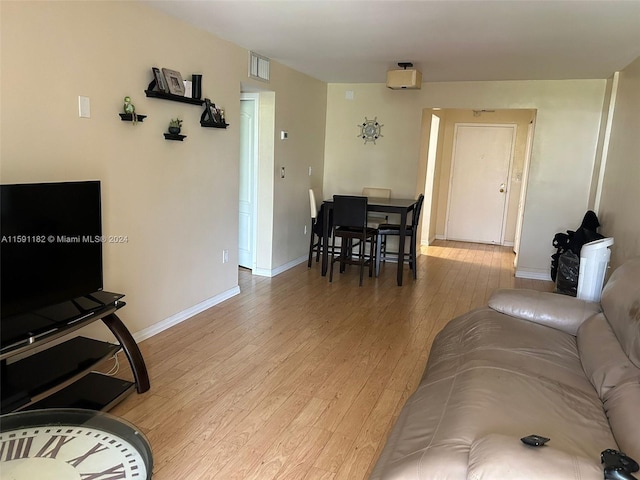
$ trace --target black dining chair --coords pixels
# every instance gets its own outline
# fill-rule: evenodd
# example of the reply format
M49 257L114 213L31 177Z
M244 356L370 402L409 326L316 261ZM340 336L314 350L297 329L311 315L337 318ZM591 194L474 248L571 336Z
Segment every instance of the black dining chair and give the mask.
M364 266L369 265L369 277L373 276L373 270L375 266L375 259L378 230L367 226L367 211L368 201L367 197L359 196L333 195L333 225L332 252L329 282L332 282L334 263L340 261L340 272L344 272L345 264L354 264L360 266L360 276L359 285L362 286ZM357 258L353 259L354 239L359 243ZM336 257L336 238L341 238L341 243L338 254ZM369 243L369 256L365 255L367 243Z
M424 195L420 194L418 198L412 215L411 224L406 226L406 237L410 239L410 245L409 252L404 254L405 258L401 259L398 258L398 262L407 260L413 272L413 278L417 279L417 231L424 199ZM399 236L401 225L397 224L381 224L378 228L378 236L376 262L376 272L379 271L380 262L385 260L387 256L387 235Z
M309 189L311 219L310 238L310 242L308 258L308 268L311 268L313 255L315 252L316 256L316 262L318 262L322 248L322 240L323 236L322 227L321 216L323 212L319 212L313 189Z
M326 207L324 203L323 203L318 210L315 194L313 189L309 189L310 206L311 216L310 242L308 258L308 268L311 268L314 254L316 258L316 262L318 262L323 248L324 211ZM329 237L331 235L332 215L332 211L329 211L328 226ZM328 251L332 251L330 247Z

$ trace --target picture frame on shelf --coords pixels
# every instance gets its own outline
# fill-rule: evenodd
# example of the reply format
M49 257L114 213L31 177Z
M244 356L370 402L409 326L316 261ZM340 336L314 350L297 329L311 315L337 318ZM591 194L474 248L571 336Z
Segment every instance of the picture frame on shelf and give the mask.
M221 117L220 110L214 105L216 104L211 104L211 119L212 117L214 123L218 123L218 124L222 123L222 119Z
M207 98L205 98L205 108L201 116L200 122L202 126L207 127L226 128L226 123L221 110L213 103Z
M162 68L162 72L166 81L168 92L172 94L180 96L184 96L185 89L182 77L180 72L166 68Z
M154 78L156 82L156 86L157 90L168 94L168 90L166 81L164 76L161 72L159 68L155 67L152 67Z
M192 90L193 92L192 85L192 81L188 80L184 80L183 82L185 89L184 96L188 98L192 98Z

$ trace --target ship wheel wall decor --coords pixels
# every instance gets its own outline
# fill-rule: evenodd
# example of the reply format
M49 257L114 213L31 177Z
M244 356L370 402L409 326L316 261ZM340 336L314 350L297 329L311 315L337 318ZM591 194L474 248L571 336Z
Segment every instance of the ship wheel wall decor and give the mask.
M361 131L358 136L364 140L364 144L371 142L375 144L377 139L384 136L381 133L381 128L383 125L379 124L376 117L372 120L370 120L365 117L365 122L359 125Z

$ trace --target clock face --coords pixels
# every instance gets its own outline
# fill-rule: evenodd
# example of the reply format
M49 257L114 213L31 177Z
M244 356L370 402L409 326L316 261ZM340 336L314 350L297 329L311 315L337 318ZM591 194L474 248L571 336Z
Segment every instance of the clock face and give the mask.
M132 480L144 480L150 478L151 468L151 456L145 438L128 424L99 412L91 412L91 415L98 415L99 421L73 422L67 421L49 425L13 427L8 428L4 419L18 415L27 416L30 412L23 412L3 417L0 438L0 468L3 480L115 480L119 479ZM56 416L48 412L51 424Z

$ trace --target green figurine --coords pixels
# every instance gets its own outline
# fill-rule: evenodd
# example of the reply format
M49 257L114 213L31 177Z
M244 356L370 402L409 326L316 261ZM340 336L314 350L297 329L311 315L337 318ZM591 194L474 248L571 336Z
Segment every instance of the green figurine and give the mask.
M129 96L125 96L124 99L124 113L131 114L132 116L132 122L135 124L137 121L137 116L135 112L135 106L131 103L131 99Z

